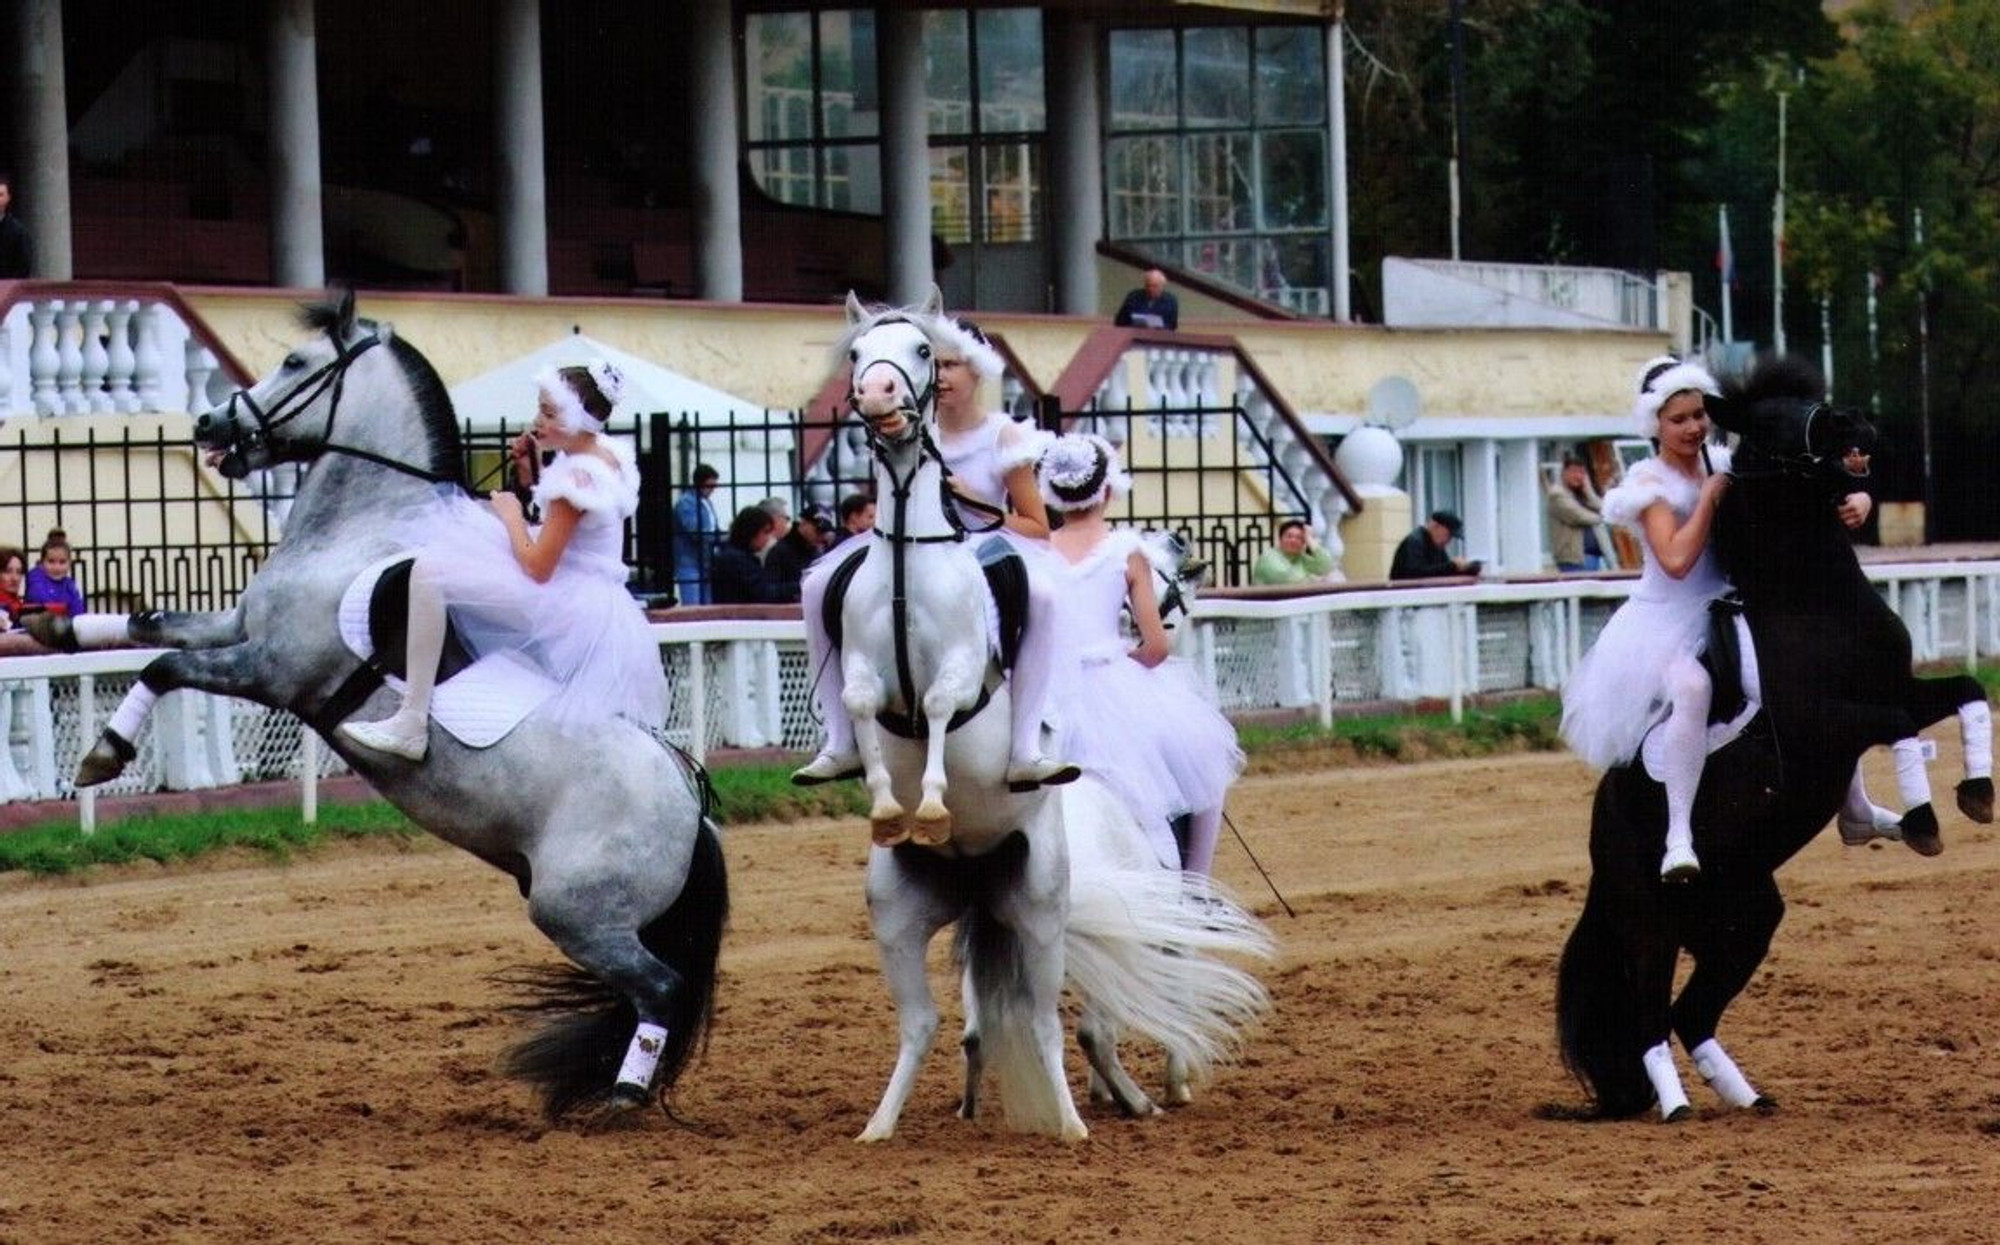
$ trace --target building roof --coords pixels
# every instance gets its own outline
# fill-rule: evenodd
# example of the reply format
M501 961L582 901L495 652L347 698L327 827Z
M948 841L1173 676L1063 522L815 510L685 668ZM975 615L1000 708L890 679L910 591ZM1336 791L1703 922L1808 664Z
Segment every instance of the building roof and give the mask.
M697 425L723 422L733 411L740 418L765 413L761 404L710 386L581 333L568 335L450 388L450 395L459 418L475 428L492 428L504 423L520 429L532 420L537 402L536 377L546 370L600 360L609 361L624 374L625 386L617 407L618 416L661 413L690 416Z

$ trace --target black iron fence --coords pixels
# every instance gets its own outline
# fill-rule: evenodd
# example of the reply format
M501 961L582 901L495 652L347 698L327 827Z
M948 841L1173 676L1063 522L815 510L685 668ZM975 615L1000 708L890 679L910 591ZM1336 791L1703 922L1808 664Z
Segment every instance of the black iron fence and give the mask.
M158 432L66 431L44 424L0 444L0 544L18 542L32 553L52 527L68 531L91 609L221 610L231 607L278 537L299 473L290 467L232 484L195 469L195 450ZM1044 426L1097 432L1121 447L1135 488L1111 516L1117 521L1174 530L1212 569L1216 584L1246 584L1252 562L1272 541L1277 520L1311 513L1310 491L1284 469L1284 455L1239 407L1065 411L1044 408L1036 417ZM856 424L833 417L769 411L706 419L663 413L613 421L611 432L635 438L642 469L641 506L626 535L635 593L665 605L672 598L677 525L673 506L698 464L712 464L722 477L711 503L724 532L737 509L776 495L797 508L810 502L833 507L842 496L872 489L872 465ZM503 424L464 431L465 477L481 490L502 486L507 444L521 429Z

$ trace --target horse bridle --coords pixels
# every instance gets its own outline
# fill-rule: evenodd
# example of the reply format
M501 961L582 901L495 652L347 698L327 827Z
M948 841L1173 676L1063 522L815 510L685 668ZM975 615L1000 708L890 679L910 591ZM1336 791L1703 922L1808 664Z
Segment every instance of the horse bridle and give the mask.
M338 343L335 357L295 385L269 411L260 405L248 389L240 388L231 394L225 406L234 432L226 451L253 450L267 443L273 431L303 414L321 395L331 390L325 437L321 447L322 452L337 453L364 460L434 483L457 483L457 475L431 471L361 447L338 444L332 439L348 370L360 356L384 341L378 328L351 343ZM247 423L238 414L238 404L249 413L252 422Z

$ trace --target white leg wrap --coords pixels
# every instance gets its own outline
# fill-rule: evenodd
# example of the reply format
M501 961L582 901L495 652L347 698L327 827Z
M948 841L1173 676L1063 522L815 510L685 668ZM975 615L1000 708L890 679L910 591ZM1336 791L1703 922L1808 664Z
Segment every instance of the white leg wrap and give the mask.
M1755 1105L1760 1096L1716 1039L1711 1038L1698 1046L1690 1053L1699 1074L1715 1093L1728 1105L1738 1108L1747 1108Z
M1690 1105L1675 1066L1671 1047L1667 1041L1663 1041L1643 1053L1642 1060L1649 1079L1655 1091L1662 1120L1667 1119Z
M653 1078L658 1066L668 1033L664 1027L643 1021L637 1027L616 1079L618 1085L635 1087L643 1091L650 1090Z
M1896 741L1892 746L1895 764L1895 775L1900 799L1907 810L1931 802L1932 796L1925 764L1921 739L1913 737Z
M73 633L80 647L84 649L115 647L130 643L129 616L122 614L100 613L85 613L71 618Z
M1993 770L1993 752L1991 712L1988 703L1982 700L1961 705L1958 711L1964 755L1965 776L1969 778L1991 778Z
M107 723L108 728L129 743L136 741L158 699L158 695L142 682L136 682L116 709Z

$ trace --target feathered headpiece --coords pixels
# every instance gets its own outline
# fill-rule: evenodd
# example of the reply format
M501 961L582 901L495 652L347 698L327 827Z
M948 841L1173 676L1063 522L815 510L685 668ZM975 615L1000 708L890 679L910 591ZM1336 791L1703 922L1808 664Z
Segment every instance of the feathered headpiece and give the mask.
M1005 369L1004 360L985 333L970 320L940 316L938 321L937 344L942 350L954 352L964 359L981 378L999 377Z
M1122 468L1117 450L1103 437L1092 434L1069 434L1055 438L1043 455L1037 469L1038 490L1050 511L1069 513L1106 503L1129 492L1131 479Z
M1649 361L1642 370L1633 411L1633 418L1639 435L1650 439L1658 436L1658 415L1667 400L1677 393L1692 390L1710 396L1720 396L1720 389L1713 375L1700 364L1665 355Z
M574 386L564 377L563 370L551 368L537 374L536 381L538 390L557 410L559 423L566 432L597 431L604 423L592 416L583 403ZM609 408L614 407L622 394L624 383L623 372L609 361L597 359L578 366L588 375Z

